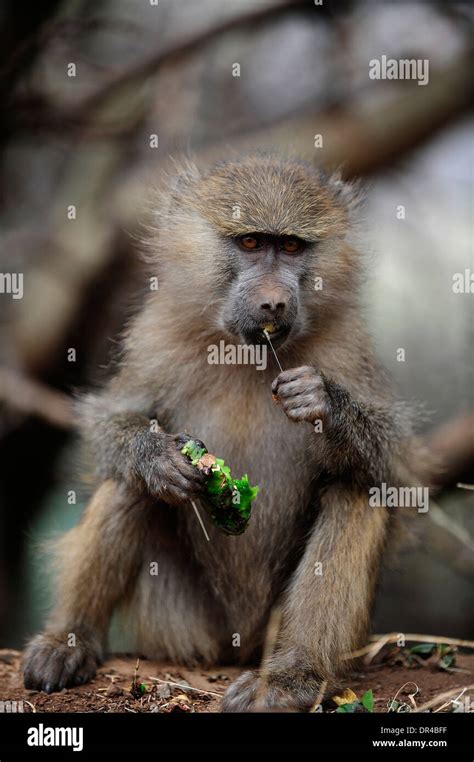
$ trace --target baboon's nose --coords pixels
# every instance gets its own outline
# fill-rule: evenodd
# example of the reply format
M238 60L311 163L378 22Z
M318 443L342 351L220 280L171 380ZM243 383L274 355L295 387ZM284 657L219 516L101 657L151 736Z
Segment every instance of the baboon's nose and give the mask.
M286 299L284 297L281 293L267 293L262 298L260 305L260 310L266 315L273 317L280 317L285 313L287 305Z

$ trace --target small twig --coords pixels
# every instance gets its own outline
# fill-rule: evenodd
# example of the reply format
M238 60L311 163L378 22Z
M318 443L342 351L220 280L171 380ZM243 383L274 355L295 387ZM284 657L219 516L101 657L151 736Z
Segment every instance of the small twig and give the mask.
M270 336L267 330L264 330L263 332L268 342L269 343L274 356L281 372L283 372L283 369L281 365L275 350L271 341Z
M402 636L406 642L412 641L416 642L445 644L474 649L474 641L424 634L416 634L391 633L387 634L370 636L370 640L375 641L345 656L345 660L357 658L365 654L372 654L371 659L379 652L384 645L395 642Z
M182 684L168 680L158 678L150 676L147 678L152 681L170 685L181 688L185 690L190 690L207 695L212 695L221 698L225 694L205 690L193 687L189 685Z
M415 711L417 713L423 712L440 702L444 701L457 693L460 689L459 687L458 687L451 690L438 695L424 704L417 708ZM461 690L461 694L466 691L474 690L474 684L472 684L462 688Z
M104 676L112 682L113 685L114 683L114 682L120 678L120 676L116 674L108 673L104 675Z
M368 652L364 660L364 664L370 664L377 654L382 650L385 645L390 642L390 635L381 638L376 644L372 646L372 650Z
M452 699L444 703L433 712L433 713L437 713L441 711L445 708L449 706L451 704L455 704L459 699L465 692L467 688L463 688L456 698L457 699Z
M466 640L449 637L432 635L430 634L416 634L408 633L403 635L405 641L423 642L455 645L474 649L474 641L470 640ZM384 636L379 634L370 635L370 640L377 641ZM391 633L389 636L395 640L398 639L401 633Z
M208 534L202 519L195 503L192 499L191 504L198 519L205 537L207 541L210 541L210 538Z
M396 699L399 694L407 685L411 685L415 686L416 690L414 693L408 693L409 698L416 711L417 707L416 708L416 703L413 698L418 694L420 690L418 685L412 681L407 681L399 688L395 695L391 700L392 706Z

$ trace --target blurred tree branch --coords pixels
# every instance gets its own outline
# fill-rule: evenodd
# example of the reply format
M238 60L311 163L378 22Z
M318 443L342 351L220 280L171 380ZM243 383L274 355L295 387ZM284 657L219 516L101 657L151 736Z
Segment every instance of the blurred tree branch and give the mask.
M181 59L199 49L228 31L233 31L237 28L256 24L269 18L275 18L291 9L315 7L307 0L271 0L265 5L247 5L238 17L233 17L212 25L201 33L183 40L167 49L159 50L136 64L125 67L107 77L93 93L79 101L74 108L60 108L38 93L26 97L20 96L12 101L10 108L11 125L16 131L29 130L33 127L40 130L50 130L65 129L72 131L85 131L89 137L107 138L129 134L136 127L140 120L138 116L130 124L127 120L118 126L116 122L104 124L100 116L104 109L108 110L113 102L127 100L131 93L136 93L136 89L145 85L148 79L156 75L162 65ZM50 22L42 31L35 46L47 43L55 33L72 28L75 22L82 27L86 22L89 26L101 23L94 20L68 19L60 22ZM98 123L94 121L99 113ZM8 74L9 66L4 68Z
M67 395L51 388L10 368L0 365L0 402L23 415L31 415L41 418L51 425L57 427L67 429L73 428L76 422L72 404L72 399Z
M433 73L429 87L420 87L413 83L408 83L407 93L375 107L369 111L355 113L342 108L336 113L315 113L311 115L284 121L280 124L242 138L239 142L244 150L268 145L283 150L295 152L320 165L330 168L342 166L344 175L348 177L370 174L400 159L403 155L434 135L437 131L462 114L472 109L473 83L473 58L471 53L460 57L444 69ZM222 153L222 147L216 146L205 152L206 161ZM323 148L314 148L315 134L323 135Z

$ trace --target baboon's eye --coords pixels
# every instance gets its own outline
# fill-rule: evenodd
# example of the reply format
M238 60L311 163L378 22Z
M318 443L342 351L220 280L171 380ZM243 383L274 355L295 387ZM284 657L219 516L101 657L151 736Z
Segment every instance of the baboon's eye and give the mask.
M302 243L298 239L292 238L288 238L283 241L281 248L287 253L293 254L299 252L302 248Z
M251 250L257 249L259 246L259 241L255 236L251 235L243 235L238 239L240 244L244 249Z

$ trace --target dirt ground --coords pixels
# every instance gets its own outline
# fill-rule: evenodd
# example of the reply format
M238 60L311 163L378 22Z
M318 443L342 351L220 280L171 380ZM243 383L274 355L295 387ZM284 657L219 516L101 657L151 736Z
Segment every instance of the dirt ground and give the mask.
M88 684L49 695L39 692L24 689L20 671L21 653L13 650L0 650L0 701L23 701L24 712L133 712L218 712L222 695L230 683L241 671L236 667L190 670L141 658L134 689L136 657L110 657L99 670L94 680ZM359 698L371 688L374 696L374 712L386 712L388 703L398 692L397 700L413 708L413 703L408 694L416 694L413 699L417 707L442 693L458 687L460 693L463 687L474 684L474 654L457 654L455 671L445 671L433 663L411 666L395 663L379 663L359 667L359 671L347 678L346 684ZM323 703L323 711L333 712L337 708L334 702L328 700ZM471 706L474 706L474 690L465 693L471 697ZM434 708L441 706L442 700Z

